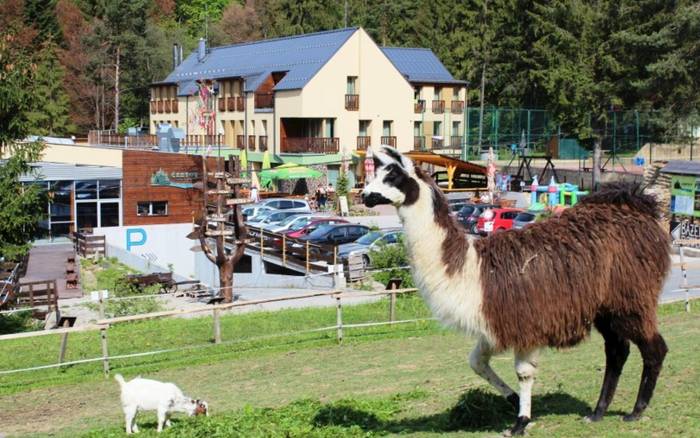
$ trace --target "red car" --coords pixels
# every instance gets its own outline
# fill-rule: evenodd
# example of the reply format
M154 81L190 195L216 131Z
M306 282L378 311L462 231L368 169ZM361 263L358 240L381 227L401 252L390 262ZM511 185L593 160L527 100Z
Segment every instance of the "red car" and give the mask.
M485 210L478 219L477 226L477 231L483 235L504 230L512 229L513 225L513 221L519 213L520 213L524 210L512 208L495 208Z
M347 223L347 221L341 218L329 217L321 217L314 220L303 227L297 230L291 230L286 233L287 237L294 238L298 238L308 234L315 230L320 225L326 224Z

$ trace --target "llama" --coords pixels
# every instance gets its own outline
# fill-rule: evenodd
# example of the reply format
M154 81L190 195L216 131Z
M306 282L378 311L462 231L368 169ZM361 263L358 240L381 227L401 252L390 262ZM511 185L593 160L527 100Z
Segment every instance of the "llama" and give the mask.
M605 340L606 367L599 401L587 421L600 421L611 402L632 341L639 347L643 361L643 372L637 399L632 412L623 418L627 421L638 420L650 401L668 347L657 330L656 311L658 296L670 264L670 239L657 221L658 209L656 201L633 186L615 185L589 196L557 217L533 224L524 229L500 232L483 239L474 239L467 235L450 215L445 197L429 176L393 148L385 146L374 155L376 176L365 188L362 194L365 205L394 204L404 226L410 262L417 285L433 313L445 324L477 338L479 342L469 356L470 367L518 409L518 418L508 434L522 435L531 418L531 393L537 366L539 350L545 347L571 347L584 340L594 325ZM519 383L519 397L489 366L492 355L509 349L514 349L515 369Z

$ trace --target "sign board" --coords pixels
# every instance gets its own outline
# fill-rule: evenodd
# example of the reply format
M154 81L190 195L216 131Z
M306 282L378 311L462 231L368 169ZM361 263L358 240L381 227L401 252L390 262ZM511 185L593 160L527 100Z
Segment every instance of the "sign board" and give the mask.
M364 263L362 254L351 252L348 257L348 276L350 281L355 281L363 279L365 275Z
M346 196L339 196L340 212L341 216L349 216L349 210L348 201Z
M673 175L671 179L671 212L674 214L690 216L700 216L700 211L695 207L696 201L696 196L700 196L700 192L697 188L697 179L695 176Z
M162 169L160 169L151 176L151 186L162 186L179 188L184 189L189 189L193 188L194 182L199 179L199 172L193 171L174 171L169 173L169 174Z
M91 301L95 302L99 302L99 295L100 291L91 291L90 295L91 299ZM109 298L109 291L107 290L101 290L103 299L105 299Z

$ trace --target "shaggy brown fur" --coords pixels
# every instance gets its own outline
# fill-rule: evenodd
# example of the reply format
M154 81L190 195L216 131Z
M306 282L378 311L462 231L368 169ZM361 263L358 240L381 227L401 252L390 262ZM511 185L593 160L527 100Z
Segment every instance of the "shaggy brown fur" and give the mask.
M577 206L566 211L559 217L533 224L524 229L498 233L474 243L481 260L481 279L483 287L483 312L496 339L498 349L513 348L524 351L540 346L567 347L575 345L587 336L594 321L601 316L609 316L611 329L624 338L634 340L650 339L656 332L656 309L659 294L670 264L670 243L668 234L657 223L658 208L653 198L639 194L638 188L615 186L588 197Z

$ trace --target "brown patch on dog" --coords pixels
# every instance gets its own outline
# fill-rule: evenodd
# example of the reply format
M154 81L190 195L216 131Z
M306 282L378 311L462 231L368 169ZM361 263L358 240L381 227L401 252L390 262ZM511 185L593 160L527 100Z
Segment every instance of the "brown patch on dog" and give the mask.
M194 413L195 416L202 415L206 415L207 413L207 407L200 400L196 400L196 407Z
M432 194L433 208L434 218L436 223L446 231L446 237L442 244L442 250L441 259L446 268L446 273L451 276L462 270L465 262L469 245L465 230L459 225L454 217L449 214L449 206L445 196L431 177L424 173L420 167L416 166L415 171L417 177L430 186Z
M611 326L624 339L651 339L657 332L656 308L660 291L670 265L670 238L657 221L658 208L654 199L640 193L637 188L619 185L590 196L576 206L551 219L533 224L522 230L511 230L474 242L481 261L481 280L483 291L482 310L500 350L508 348L525 351L539 346L562 347L573 346L589 335L593 321L601 314L612 315Z

